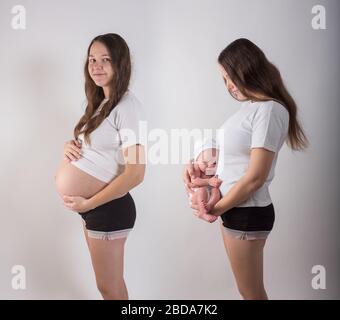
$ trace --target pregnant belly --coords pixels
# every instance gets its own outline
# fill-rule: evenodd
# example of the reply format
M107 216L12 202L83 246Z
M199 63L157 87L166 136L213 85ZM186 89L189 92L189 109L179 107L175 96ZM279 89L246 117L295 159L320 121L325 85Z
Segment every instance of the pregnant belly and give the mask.
M81 196L87 198L91 197L105 187L108 184L90 175L76 167L66 160L62 160L56 173L55 178L56 187L58 192L60 196L66 195Z

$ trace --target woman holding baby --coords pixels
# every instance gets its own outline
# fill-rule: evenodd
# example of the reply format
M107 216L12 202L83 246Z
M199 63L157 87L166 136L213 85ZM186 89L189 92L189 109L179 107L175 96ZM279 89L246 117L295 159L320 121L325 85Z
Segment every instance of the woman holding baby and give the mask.
M238 39L227 46L218 56L218 65L227 88L232 97L242 103L238 111L225 121L220 128L224 135L217 140L217 146L204 142L195 154L195 159L184 169L184 180L187 191L192 200L191 206L198 217L211 223L220 217L222 235L225 247L239 291L244 299L268 299L263 280L263 253L266 240L274 225L275 212L268 188L273 178L279 151L285 141L292 150L302 150L308 146L308 140L298 120L296 103L285 87L279 71L266 57L260 48L247 39ZM214 155L219 152L217 163L215 186L200 181L210 175L205 170L213 167L216 162ZM209 201L209 195L216 186L220 191L220 198ZM208 184L209 192L199 190L205 189Z

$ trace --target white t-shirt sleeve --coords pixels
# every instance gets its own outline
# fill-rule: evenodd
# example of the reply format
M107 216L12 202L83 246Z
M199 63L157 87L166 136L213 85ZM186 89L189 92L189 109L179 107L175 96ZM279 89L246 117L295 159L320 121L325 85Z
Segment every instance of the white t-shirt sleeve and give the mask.
M289 115L287 110L283 106L277 105L276 106L275 102L271 104L264 104L259 107L256 112L253 119L252 123L252 127L251 148L259 148L261 147L274 152L278 152L282 145L286 137L288 131L289 119Z
M128 99L124 101L116 106L115 119L114 118L115 125L118 131L121 142L121 147L124 148L134 145L139 144L145 145L145 137L141 134L142 131L140 127L142 122L144 118L144 113L141 105L138 100Z

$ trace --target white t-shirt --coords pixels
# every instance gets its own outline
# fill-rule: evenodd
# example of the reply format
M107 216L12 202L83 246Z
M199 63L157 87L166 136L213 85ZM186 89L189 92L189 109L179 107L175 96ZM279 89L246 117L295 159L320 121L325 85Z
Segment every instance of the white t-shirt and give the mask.
M266 206L272 203L268 188L274 176L275 166L277 161L278 153L287 137L289 122L289 114L286 108L277 102L272 100L263 102L255 102L247 101L242 104L239 110L225 121L220 130L217 140L220 151L218 162L217 173L223 182L220 188L222 195L225 195L229 190L245 173L249 165L251 148L262 147L275 153L271 168L267 178L263 186L255 191L247 200L235 207Z
M139 122L144 120L144 115L140 101L136 98L134 94L128 91L110 113L103 121L90 135L91 145L87 144L84 139L84 135L80 134L78 138L82 143L82 158L71 162L71 164L102 181L109 182L124 171L124 165L122 149L137 144L145 144L145 141L139 129ZM98 111L108 99L104 99L98 109Z

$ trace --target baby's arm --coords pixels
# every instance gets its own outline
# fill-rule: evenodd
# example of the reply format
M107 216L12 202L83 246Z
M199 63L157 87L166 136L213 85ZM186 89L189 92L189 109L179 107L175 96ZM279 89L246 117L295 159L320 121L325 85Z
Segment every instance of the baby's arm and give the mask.
M212 186L214 188L219 188L222 183L222 180L218 179L217 175L208 179L208 185Z
M193 170L195 178L193 179L200 177L201 175L201 171L197 163L194 163L193 166Z
M197 187L201 187L208 186L209 184L209 179L207 179L201 178L205 175L202 175L202 172L199 167L198 164L194 163L194 170L195 178L191 179L191 182Z
M195 186L200 187L204 187L209 185L209 180L211 179L198 177L193 179L192 178L192 182Z

